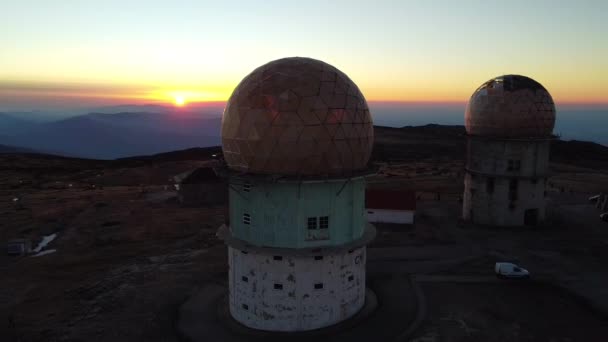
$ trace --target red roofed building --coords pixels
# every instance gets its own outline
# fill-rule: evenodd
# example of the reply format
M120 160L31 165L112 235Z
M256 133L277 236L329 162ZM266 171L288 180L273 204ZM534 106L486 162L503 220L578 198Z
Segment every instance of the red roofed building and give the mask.
M414 191L392 190L372 190L368 189L366 192L366 209L367 217L369 222L408 224L413 224L416 210L416 195Z

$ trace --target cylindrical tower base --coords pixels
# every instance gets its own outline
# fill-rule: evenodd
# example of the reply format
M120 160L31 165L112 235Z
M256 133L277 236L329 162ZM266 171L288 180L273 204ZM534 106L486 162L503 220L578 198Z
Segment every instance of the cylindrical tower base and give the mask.
M231 316L237 321L250 328L271 331L302 331L318 329L339 323L355 315L365 304L366 285L365 280L366 245L375 235L375 229L370 225L363 237L350 244L339 247L300 249L257 247L244 244L242 240L234 239L226 227L223 238L228 245L229 269L229 307Z

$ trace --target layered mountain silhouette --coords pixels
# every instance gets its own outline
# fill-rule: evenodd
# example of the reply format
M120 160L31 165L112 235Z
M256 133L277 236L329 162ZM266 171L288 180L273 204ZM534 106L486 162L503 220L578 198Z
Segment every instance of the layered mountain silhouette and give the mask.
M111 159L137 155L151 154L194 147L212 146L221 143L219 138L221 118L188 112L159 113L141 112L121 112L116 114L92 113L51 122L37 123L13 117L9 114L0 115L0 144L19 147L24 149L69 156L102 159Z

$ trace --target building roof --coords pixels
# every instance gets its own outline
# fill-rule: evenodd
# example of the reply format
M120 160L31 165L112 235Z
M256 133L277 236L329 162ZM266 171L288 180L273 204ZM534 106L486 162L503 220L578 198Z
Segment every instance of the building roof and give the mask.
M247 173L296 176L307 176L323 174L340 175L349 175L355 171L366 168L373 146L373 124L366 100L356 84L345 74L329 64L311 58L294 57L275 60L256 69L242 80L231 95L223 115L221 132L223 153L226 162L231 169Z
M471 97L465 113L465 127L469 135L487 136L507 138L517 138L530 137L534 138L551 137L556 118L554 102L550 94L541 84L530 78L519 75L505 75L491 79L478 88Z
M201 167L181 174L174 177L175 183L186 184L191 184L211 182L218 182L222 180L216 173L212 167Z
M366 190L366 209L407 210L416 210L416 195L414 191L394 190Z

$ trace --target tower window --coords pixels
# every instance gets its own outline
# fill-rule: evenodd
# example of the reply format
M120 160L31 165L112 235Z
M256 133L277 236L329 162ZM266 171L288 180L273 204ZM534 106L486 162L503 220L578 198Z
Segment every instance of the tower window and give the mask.
M508 162L507 171L519 171L521 168L521 161L519 160L513 160L509 159Z
M323 260L323 256L316 256L315 255L314 260Z
M242 188L244 192L250 192L252 187L251 183L247 181L243 184L243 188Z
M487 178L486 183L486 192L491 194L492 193L494 192L494 178Z
M323 283L317 283L315 284L314 285L314 289L323 289Z
M516 179L512 179L509 183L509 200L513 201L518 199L517 198L518 182Z
M283 285L278 283L275 283L274 285L274 289L277 290L281 290L283 289Z
M317 218L315 217L309 217L307 220L307 229L310 230L315 230L318 228L317 223Z
M354 280L354 276L352 275L351 274L348 278L349 283L350 282Z
M327 216L323 216L319 217L319 228L322 229L328 229L329 227L329 217Z
M242 276L242 281L244 282L248 282L248 277L244 276Z
M244 213L243 216L243 223L247 225L250 225L251 223L251 218L250 214L246 213Z
M248 310L248 305L246 304L242 304L242 308L245 310Z
M280 261L284 258L281 256L273 256L273 260Z

